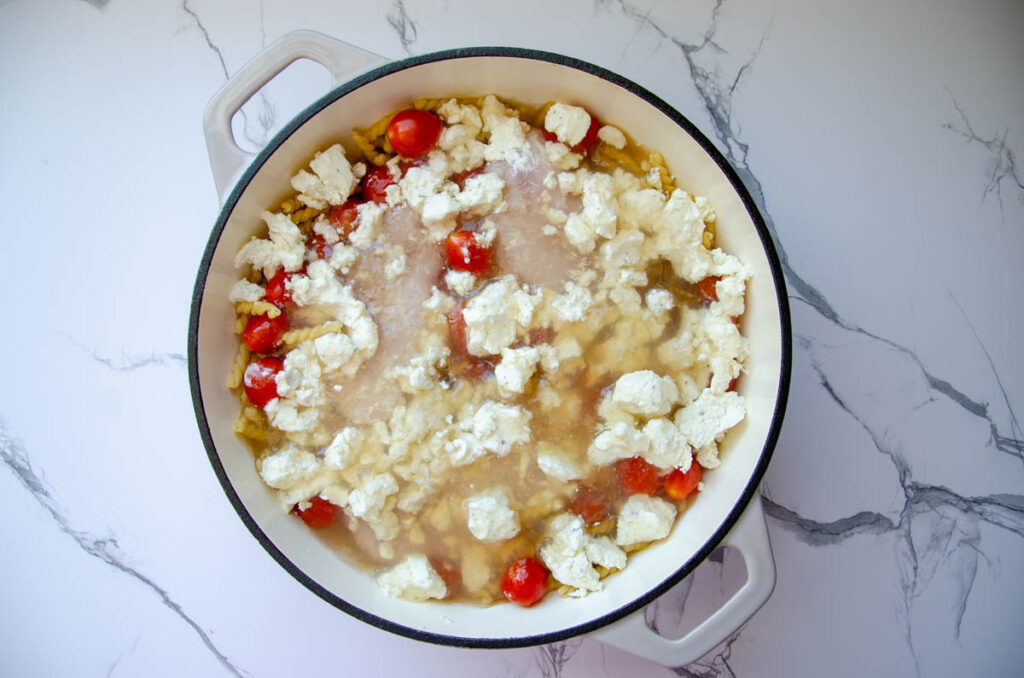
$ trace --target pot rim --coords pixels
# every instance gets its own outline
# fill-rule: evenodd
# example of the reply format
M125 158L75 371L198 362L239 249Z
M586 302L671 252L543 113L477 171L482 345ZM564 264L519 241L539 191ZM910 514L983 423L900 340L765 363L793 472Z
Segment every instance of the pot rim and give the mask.
M792 359L790 311L782 267L770 233L758 208L736 171L722 154L696 126L661 98L631 80L594 64L555 53L516 47L471 47L432 52L380 65L340 85L310 104L284 126L255 157L238 178L224 202L201 259L192 296L187 345L189 383L197 422L210 463L231 504L250 532L275 561L304 586L329 604L368 624L411 639L447 646L474 648L519 648L561 641L602 628L646 606L686 577L716 548L740 517L761 482L778 440L788 399ZM766 255L775 288L780 317L781 337L780 373L773 414L760 456L747 484L724 521L700 549L669 577L633 601L594 619L556 631L536 635L499 638L474 638L428 632L402 625L356 606L329 591L299 569L274 543L254 521L232 485L219 458L206 415L198 372L198 334L200 314L207 278L214 254L229 217L247 186L264 164L295 131L336 100L384 76L428 63L478 57L516 58L547 62L572 68L603 79L626 90L649 103L679 126L697 142L725 175L740 198L756 229Z

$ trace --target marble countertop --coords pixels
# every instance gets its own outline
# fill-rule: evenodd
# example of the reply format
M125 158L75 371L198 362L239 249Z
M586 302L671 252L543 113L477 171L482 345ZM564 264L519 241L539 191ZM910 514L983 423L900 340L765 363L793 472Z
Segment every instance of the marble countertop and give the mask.
M1018 158L1024 147L1024 6L1014 2L801 3L794 0L519 2L512 6L454 0L397 0L381 3L263 0L4 0L0 3L1 193L6 210L0 259L6 282L0 422L0 523L6 544L0 563L0 675L428 675L568 676L1016 675L1024 660L1019 634L1024 592L1013 572L1024 566L1024 434L1017 416L1024 393L1017 294L1024 288L1024 168ZM219 209L200 126L204 105L226 78L272 40L297 28L313 28L392 58L467 45L515 45L564 53L621 73L666 99L705 132L730 160L762 209L778 245L791 296L795 359L788 414L762 489L778 573L775 595L749 623L701 661L672 670L584 637L540 648L484 651L439 647L388 634L338 612L301 586L269 558L238 519L210 469L192 412L184 357L189 304L197 264ZM328 85L317 66L295 66L248 105L235 130L255 148ZM743 574L734 557L715 557L657 603L651 617L663 631L722 596Z

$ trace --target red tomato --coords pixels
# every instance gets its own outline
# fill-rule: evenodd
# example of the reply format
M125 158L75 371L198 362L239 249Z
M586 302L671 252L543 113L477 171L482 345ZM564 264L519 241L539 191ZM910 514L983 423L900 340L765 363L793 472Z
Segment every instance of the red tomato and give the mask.
M389 169L387 166L380 166L368 171L362 180L362 190L363 196L366 200L378 203L384 203L386 200L386 189L390 186L395 184Z
M592 525L603 521L608 515L607 499L603 493L596 489L586 485L579 485L574 497L569 506L569 511L582 518L587 525Z
M354 199L350 199L341 205L331 207L328 215L328 219L339 235L342 240L347 240L348 236L356 227L359 214L357 209L361 201Z
M727 388L727 391L735 391L739 381L739 375L731 380Z
M525 607L531 606L543 598L547 591L548 571L536 558L526 557L515 561L508 566L501 579L501 589L506 598Z
M621 459L616 462L616 469L619 485L630 494L647 494L652 495L657 491L659 483L659 477L657 468L650 464L640 456L626 459Z
M716 288L717 283L721 280L721 276L711 276L699 281L696 285L697 289L702 298L708 303L718 300Z
M282 339L283 334L289 330L290 325L285 313L282 313L275 318L270 318L266 315L257 315L250 318L243 332L243 341L248 348L255 353L266 354L271 352L279 346Z
M299 509L297 505L293 510L309 527L320 529L328 526L333 522L338 507L318 496L310 500L311 506L303 510Z
M579 143L571 147L572 152L582 154L586 154L595 146L598 140L598 135L601 125L599 121L592 115L590 117L590 124L586 133ZM557 135L551 131L544 130L543 135L546 141L555 142L559 141Z
M684 499L692 493L697 487L702 475L702 469L695 459L691 463L690 468L685 472L677 468L672 470L665 479L664 483L665 493L671 498L678 501Z
M449 312L447 319L451 342L455 352L464 356L469 356L467 347L466 324L463 314L463 305L458 305Z
M283 361L276 357L266 357L248 365L243 374L243 386L248 399L256 406L262 408L272 399L279 397L275 376L283 369Z
M298 272L287 272L283 269L279 269L275 274L268 282L266 287L265 294L266 301L273 304L279 308L285 308L294 306L290 290L286 286L287 281L291 280Z
M401 155L408 158L418 157L433 148L439 138L443 125L441 119L433 113L412 109L408 109L400 112L392 118L387 127L387 135L392 147Z
M480 275L484 273L490 268L492 256L490 249L480 244L473 232L461 229L450 234L445 243L445 252L449 267L454 270L470 272L475 275Z

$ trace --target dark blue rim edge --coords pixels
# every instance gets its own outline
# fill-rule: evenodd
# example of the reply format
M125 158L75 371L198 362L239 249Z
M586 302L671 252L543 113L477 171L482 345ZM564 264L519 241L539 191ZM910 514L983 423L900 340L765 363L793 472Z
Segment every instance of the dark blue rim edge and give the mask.
M505 47L476 47L441 51L389 63L373 69L334 89L306 108L286 125L253 160L227 197L204 251L192 296L188 341L188 373L194 408L200 432L210 463L228 498L243 522L255 538L289 574L326 602L360 620L390 632L424 642L457 647L498 649L519 648L561 641L599 629L647 605L687 576L712 552L734 525L757 489L766 470L778 439L787 403L791 373L791 321L785 282L778 256L765 222L752 198L736 172L720 152L691 122L660 98L634 82L598 66L562 55L530 49ZM263 532L251 517L232 486L219 459L206 418L198 374L198 326L203 293L215 249L229 217L242 193L259 169L293 132L335 100L385 75L432 62L481 56L519 58L544 61L576 69L608 81L647 101L676 123L700 144L724 173L740 197L757 230L769 262L776 291L780 315L782 351L776 405L760 459L745 489L722 525L693 557L671 576L640 598L597 619L552 633L512 638L471 638L431 633L397 624L351 604L322 587L291 562Z

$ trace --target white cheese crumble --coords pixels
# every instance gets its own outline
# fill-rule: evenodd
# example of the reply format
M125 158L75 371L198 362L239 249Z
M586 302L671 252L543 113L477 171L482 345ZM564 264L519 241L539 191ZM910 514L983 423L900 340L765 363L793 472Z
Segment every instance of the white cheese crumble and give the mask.
M472 355L485 356L498 354L514 342L520 330L525 329L529 326L535 309L540 300L540 294L531 295L519 287L514 276L504 276L489 283L466 304L463 315L466 325L467 349Z
M624 148L626 144L626 138L622 131L615 127L610 125L604 125L599 129L598 134L599 140L615 148L620 150Z
M450 270L445 275L445 283L450 290L460 295L465 295L473 289L476 283L476 277L471 272Z
M414 554L408 556L396 565L380 574L376 578L377 586L390 598L402 598L413 601L420 602L430 599L444 599L447 594L447 588L443 580L434 569L425 555L419 554Z
M476 539L486 542L495 542L508 540L516 536L520 530L520 524L517 514L510 507L510 503L507 491L502 488L493 488L470 497L463 502L463 508L467 515L467 523L470 531Z
M612 396L615 403L630 413L649 417L668 414L678 399L678 389L670 377L662 377L650 370L642 370L623 375L615 383Z
M559 141L570 147L577 145L583 140L591 124L591 116L586 110L580 107L555 102L549 109L545 116L544 127L547 131L555 134Z
M299 200L308 205L323 210L329 205L340 205L346 200L356 186L357 181L350 164L345 155L343 147L339 144L335 144L314 157L310 164L313 174L302 169L291 179L292 187L299 192Z
M544 474L563 482L568 482L584 478L583 473L576 464L548 443L540 443L536 459L538 467Z
M265 294L265 289L261 286L243 279L236 282L229 293L229 301L233 303L242 302L256 302L264 298Z
M629 498L620 511L616 527L615 541L619 546L624 546L653 541L666 537L671 530L676 514L676 508L670 502L643 494L635 494Z
M719 436L740 422L745 416L744 398L735 392L718 393L706 388L697 399L676 413L675 424L690 444L696 448L701 448L714 443Z
M494 373L500 394L504 397L523 393L526 385L533 373L541 357L536 347L521 347L513 349L506 348L501 351L501 361L495 368Z
M666 313L675 306L673 295L669 291L659 288L651 288L646 294L644 299L648 309L656 315L660 316Z
M593 538L584 531L582 519L570 513L562 513L550 520L546 529L547 540L539 551L540 558L557 581L575 589L568 594L572 597L582 597L589 592L600 591L602 586L598 572L594 569L593 563L609 569L623 569L626 564L626 554L606 537Z
M235 267L249 265L262 270L266 278L270 278L281 268L290 272L299 270L305 262L305 240L303 234L287 215L263 211L262 217L268 227L268 239L253 238L241 247L235 257Z

